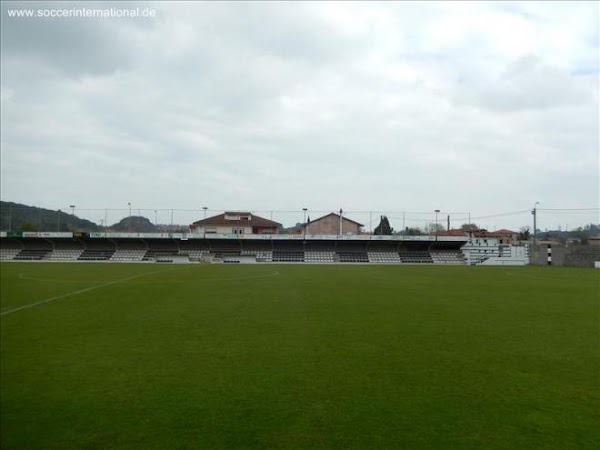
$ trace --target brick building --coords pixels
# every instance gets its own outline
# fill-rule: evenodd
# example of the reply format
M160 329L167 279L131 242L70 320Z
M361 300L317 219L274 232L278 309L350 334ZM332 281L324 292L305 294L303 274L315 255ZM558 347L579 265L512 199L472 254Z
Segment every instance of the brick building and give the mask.
M351 235L360 234L363 225L355 221L339 215L335 213L331 213L306 223L305 225L306 229L306 234L333 235L337 235L341 234L346 235L350 234ZM302 233L304 229L300 228L300 233Z

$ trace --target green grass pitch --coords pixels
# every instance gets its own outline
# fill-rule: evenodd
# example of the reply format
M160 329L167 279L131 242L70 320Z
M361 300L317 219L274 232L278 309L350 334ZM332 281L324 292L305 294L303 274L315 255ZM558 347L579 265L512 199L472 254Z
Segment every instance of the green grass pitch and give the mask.
M599 270L545 267L500 267L365 265L207 265L2 263L1 267L1 449L461 449L596 449L600 443L600 329Z

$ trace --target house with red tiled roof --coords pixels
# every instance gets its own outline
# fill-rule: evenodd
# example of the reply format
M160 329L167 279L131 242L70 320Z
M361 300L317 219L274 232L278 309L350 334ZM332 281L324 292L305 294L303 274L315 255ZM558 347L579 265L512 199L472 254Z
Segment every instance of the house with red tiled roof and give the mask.
M192 233L217 234L235 234L239 235L248 234L277 234L282 225L280 223L255 215L250 212L225 212L219 215L196 221L189 226Z
M500 244L509 244L518 240L519 233L518 232L506 229L500 229L489 233L490 236L497 238Z

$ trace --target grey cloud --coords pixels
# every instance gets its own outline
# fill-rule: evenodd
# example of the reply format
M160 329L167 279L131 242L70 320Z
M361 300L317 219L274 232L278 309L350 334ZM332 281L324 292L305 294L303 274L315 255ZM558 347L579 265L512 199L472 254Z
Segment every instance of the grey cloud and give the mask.
M337 4L342 16L330 16L319 4L305 3L154 3L161 17L151 24L111 21L88 24L72 23L62 30L12 23L2 56L2 187L7 199L52 206L58 202L114 206L127 204L177 208L205 204L213 208L289 209L302 204L321 210L345 208L409 210L456 205L462 209L515 210L525 191L564 200L573 195L592 203L598 197L588 194L598 170L590 165L598 146L597 91L591 76L574 76L572 66L558 68L538 54L537 59L514 61L488 56L485 42L451 50L436 48L421 31L423 23L441 13L434 4L422 12L412 4ZM78 52L101 46L97 60L80 59ZM568 196L552 185L558 177L571 180ZM342 26L346 14L365 28L355 32L354 25ZM48 173L60 173L60 183L47 178ZM85 191L73 192L72 186L85 186ZM571 156L576 147L579 163ZM66 49L53 48L62 41Z
M546 66L534 57L527 57L515 61L497 74L491 75L484 79L463 86L455 100L460 104L464 102L499 112L509 112L522 110L556 108L590 103L589 86L585 86L585 80L566 71Z
M128 21L126 26L117 19L47 19L34 17L29 19L8 18L7 10L13 8L37 10L41 8L73 8L74 3L32 2L2 2L2 47L3 57L10 61L14 59L29 60L62 72L71 77L87 74L98 75L131 68L135 59L135 52L131 45L132 35L130 28L136 24L135 20ZM97 4L87 3L78 6L92 8ZM119 6L125 8L127 3Z

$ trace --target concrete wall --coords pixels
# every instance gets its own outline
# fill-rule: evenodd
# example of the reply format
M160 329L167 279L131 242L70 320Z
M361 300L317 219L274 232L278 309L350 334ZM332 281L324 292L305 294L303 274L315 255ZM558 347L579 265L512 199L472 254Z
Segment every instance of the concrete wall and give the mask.
M600 261L600 248L596 246L582 245L571 245L567 246L559 243L551 243L552 265L561 266L594 267L594 261ZM547 244L538 244L534 250L530 253L531 264L536 265L548 265Z
M594 263L600 260L600 247L587 245L576 245L569 247L565 258L565 265L574 266L594 267Z

